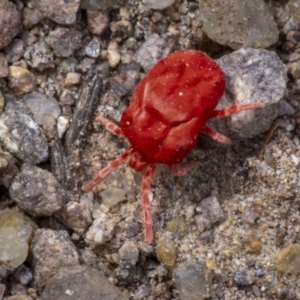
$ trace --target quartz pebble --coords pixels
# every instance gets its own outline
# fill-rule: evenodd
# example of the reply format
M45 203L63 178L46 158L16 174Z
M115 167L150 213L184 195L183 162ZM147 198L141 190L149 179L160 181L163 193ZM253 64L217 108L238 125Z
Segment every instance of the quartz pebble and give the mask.
M177 248L176 247L173 241L172 241L168 238L163 238L158 241L156 248L157 259L162 263L167 266L174 266L176 261Z
M279 252L277 254L275 258L275 263L276 267L279 272L288 273L292 273L290 274L296 275L300 274L300 245L298 244L290 244L289 246L283 249Z
M3 209L5 210L0 210L0 225L1 223L0 232L0 279L6 276L8 272L12 271L21 265L26 259L28 254L29 248L29 242L33 235L33 231L37 229L37 225L33 222L27 217L22 214L22 213L7 209Z
M98 39L99 38L93 38L89 43L86 48L86 52L87 56L94 58L97 58L99 56L100 52L100 43Z
M60 116L59 118L58 116L57 125L57 132L60 139L61 139L68 128L69 126L69 118L64 116Z
M14 90L15 93L20 95L23 94L33 91L36 85L36 82L35 77L31 72L24 68L16 66L10 66L9 69L9 84L10 88Z
M9 190L10 196L18 205L20 209L34 216L48 216L61 209L62 205L65 200L66 192L63 187L59 184L54 176L49 172L32 165L27 164L23 164L21 168L21 172L15 177Z
M174 4L175 0L143 0L143 3L147 6L153 9L162 10Z
M33 93L24 95L23 96L22 98L30 110L33 115L34 120L40 125L43 125L45 121L45 116L50 115L56 119L61 114L61 110L59 105L56 99L52 97L47 98L46 96L40 93L36 92Z
M38 0L32 0L32 7L38 11L44 18L48 18L59 24L70 25L75 23L76 19L76 15L80 5L80 0L67 0L69 1L61 0L46 0L42 1Z
M122 0L102 0L98 1L92 0L82 0L81 3L81 7L82 9L93 10L103 10L111 8L119 8L120 6L123 2Z
M99 193L101 194L102 203L107 207L110 208L125 200L126 198L126 190L121 188L115 187L110 187Z
M110 240L113 236L115 227L115 223L113 219L106 213L104 213L104 212L100 214L98 218L94 220L87 233L85 239L86 243L92 246L102 245L103 244Z
M14 103L11 105L7 105L5 112L0 115L0 141L4 147L12 154L19 159L25 162L36 164L47 160L49 155L49 151L47 139L39 126L34 121L31 117L24 113L18 106L14 107Z
M33 275L30 269L28 268L23 264L14 272L14 276L13 274L14 279L21 283L22 285L26 285L33 279Z
M65 300L73 299L80 300L92 299L111 300L128 300L129 298L121 293L118 288L113 285L102 273L94 269L81 266L77 266L70 268L62 268L52 277L46 282L45 288L39 300L58 300L56 299Z
M206 34L213 40L223 45L228 45L234 49L238 49L242 47L255 47L266 48L277 42L279 34L278 29L273 17L264 1L258 0L249 1L245 0L222 1L216 0L198 0L200 7L200 17L203 23L203 28Z
M138 260L139 255L139 251L136 244L132 241L126 241L123 245L119 250L120 260L120 267L122 268L129 269L134 266L135 266Z
M172 51L175 44L175 37L171 35L165 34L160 36L157 34L153 34L147 38L147 39L137 51L134 57L135 61L139 63L147 74L153 66L160 60L166 58Z
M109 43L108 48L108 60L110 67L116 67L119 63L121 59L121 56L118 44L115 42L113 41Z
M244 111L230 116L226 118L221 118L209 120L208 124L221 133L232 139L245 139L253 137L268 130L278 114L278 103L285 95L287 80L286 68L276 53L262 49L255 49L245 48L224 56L217 60L217 62L225 73L226 79L226 89L216 109L220 109L238 104L244 104L253 102L258 103L262 103L267 106L260 109Z
M211 282L211 276L206 267L205 263L201 261L197 262L198 263L192 262L186 262L181 264L175 269L174 276L176 288L179 292L180 300L204 300L208 296Z
M197 227L200 232L204 232L206 230L210 229L212 225L224 219L224 214L219 202L217 198L213 196L205 199L201 201L199 207L196 209L202 213L200 214L199 214L194 217Z
M0 39L0 49L4 48L5 46L9 44L12 39L22 30L21 17L21 16L16 7L14 4L7 0L0 0L0 18L1 22Z
M63 230L57 231L49 229L38 229L35 233L31 246L32 253L33 259L34 281L34 287L38 290L42 288L49 277L57 272L58 269L65 267L73 267L79 264L79 257L75 246L72 242L67 232Z

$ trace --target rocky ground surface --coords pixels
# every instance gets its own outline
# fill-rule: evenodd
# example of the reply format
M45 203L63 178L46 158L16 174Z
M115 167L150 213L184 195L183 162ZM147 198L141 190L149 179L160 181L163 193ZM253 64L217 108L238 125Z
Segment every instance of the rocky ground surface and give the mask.
M300 200L299 196L300 136L300 51L298 45L300 38L300 2L295 0L252 1L182 0L98 0L44 0L12 1L0 0L0 269L0 299L14 300L101 299L167 300L236 299L300 299L299 275L300 271ZM126 140L111 134L95 118L101 113L117 125L137 85L157 62L175 51L192 48L205 52L218 62L226 75L226 90L218 108L253 102L265 104L263 108L245 112L220 120L210 120L209 125L232 139L232 145L220 145L204 135L200 136L198 144L185 160L194 162L186 176L174 176L163 164L157 168L151 194L155 241L150 246L144 242L142 209L139 202L142 177L125 163L90 192L84 193L81 187L98 172L130 146Z

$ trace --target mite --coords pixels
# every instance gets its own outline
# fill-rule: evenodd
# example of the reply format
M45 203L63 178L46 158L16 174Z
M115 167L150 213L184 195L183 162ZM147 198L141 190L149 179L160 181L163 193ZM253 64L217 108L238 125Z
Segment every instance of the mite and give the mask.
M250 103L242 105L236 105L220 110L215 109L224 92L225 86L225 77L223 72L216 62L203 52L191 50L184 50L173 53L159 62L151 69L149 73L138 85L132 97L129 108L123 113L119 127L115 125L104 117L99 115L98 120L113 134L127 138L131 146L122 154L98 172L97 176L83 186L83 191L89 191L123 163L128 160L129 166L138 172L144 171L141 188L141 202L143 209L145 242L149 244L153 242L153 224L151 212L150 190L154 172L157 164L164 164L176 175L183 175L189 170L189 164L179 167L177 166L197 144L199 134L204 133L220 143L231 143L230 139L206 126L208 119L228 116L244 110L254 109L264 107L259 103Z

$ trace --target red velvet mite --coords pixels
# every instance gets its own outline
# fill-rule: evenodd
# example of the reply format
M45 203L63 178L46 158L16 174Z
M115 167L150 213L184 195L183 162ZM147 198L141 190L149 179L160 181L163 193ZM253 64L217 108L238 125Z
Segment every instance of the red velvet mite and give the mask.
M204 133L220 143L230 143L230 139L206 126L206 122L212 118L224 117L241 111L264 107L259 103L251 103L243 105L236 105L220 110L215 109L224 92L225 86L225 77L223 72L216 62L203 52L191 50L184 50L173 53L159 62L151 69L149 73L138 85L132 97L129 108L122 115L120 126L119 128L101 115L97 118L111 133L128 138L131 145L128 150L111 162L104 168L99 171L97 176L83 186L83 191L89 191L127 160L131 168L138 172L145 171L142 182L141 191L141 200L144 213L145 242L149 244L153 241L152 217L150 209L151 204L149 197L154 171L157 164L166 164L174 175L184 175L189 169L188 165L181 167L176 167L197 144L199 133Z

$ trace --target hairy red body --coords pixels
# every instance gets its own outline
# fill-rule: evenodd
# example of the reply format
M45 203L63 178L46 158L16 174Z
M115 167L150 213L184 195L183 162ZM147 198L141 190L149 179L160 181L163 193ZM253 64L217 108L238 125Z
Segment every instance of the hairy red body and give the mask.
M106 177L122 163L129 159L129 165L135 170L139 172L146 169L143 179L141 193L144 212L145 234L145 241L150 244L153 239L152 220L149 196L152 179L156 164L161 163L166 164L175 175L184 175L189 168L188 165L179 168L174 165L181 162L192 149L196 146L200 132L206 133L214 139L222 143L231 143L228 138L206 126L206 122L212 118L228 116L243 110L253 109L262 107L262 104L254 103L234 106L220 110L215 109L224 92L225 86L225 77L220 67L208 56L203 52L191 50L182 50L174 53L156 64L136 88L129 107L122 116L120 128L113 124L102 116L98 118L112 133L126 137L132 146L124 153L113 161L109 163L107 167L101 170L95 178L84 186L85 191L91 190L98 183Z

